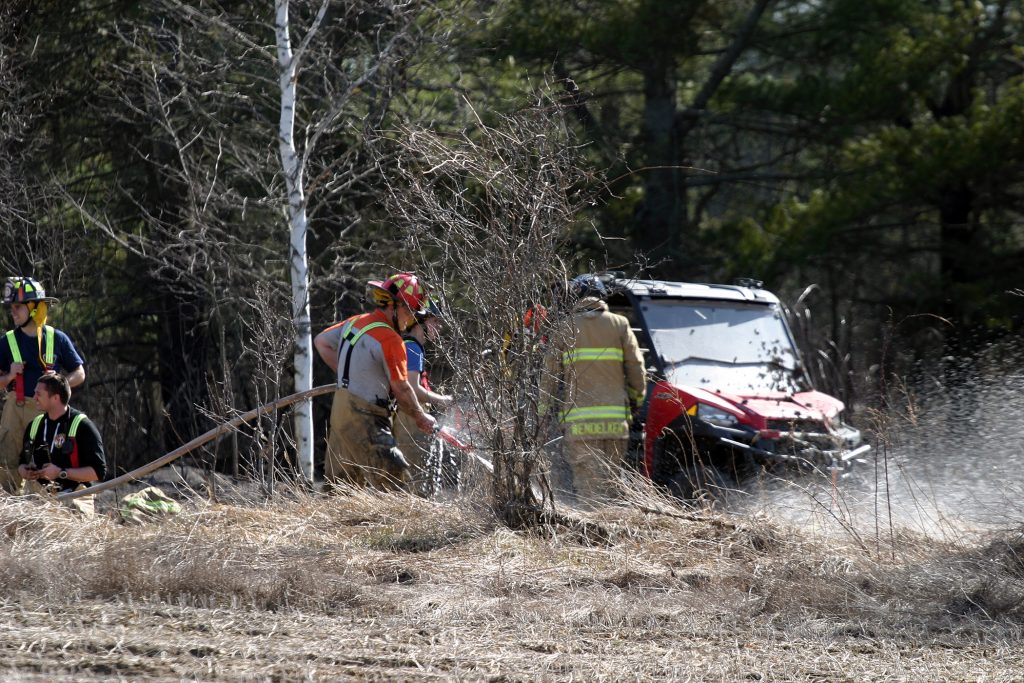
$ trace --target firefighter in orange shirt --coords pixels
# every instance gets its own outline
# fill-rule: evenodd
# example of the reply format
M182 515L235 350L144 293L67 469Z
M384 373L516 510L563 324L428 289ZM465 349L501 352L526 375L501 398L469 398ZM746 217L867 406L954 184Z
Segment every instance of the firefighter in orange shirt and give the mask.
M396 444L391 426L395 406L412 416L417 428L428 433L434 430L436 422L421 406L409 381L405 347L401 335L416 323L416 314L424 310L427 300L425 288L416 276L410 273L397 273L382 281L368 282L368 298L376 308L373 312L353 316L328 328L314 338L314 345L323 361L337 373L338 383L332 407L325 471L328 486L341 482L392 490L405 486L410 478L410 465Z

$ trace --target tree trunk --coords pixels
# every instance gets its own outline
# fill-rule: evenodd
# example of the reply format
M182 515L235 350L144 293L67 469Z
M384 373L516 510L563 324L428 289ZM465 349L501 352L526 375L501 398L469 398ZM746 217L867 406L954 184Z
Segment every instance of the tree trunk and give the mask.
M279 134L279 148L287 191L287 211L290 230L290 266L293 320L296 337L294 357L294 392L302 392L312 388L312 343L309 298L307 239L308 228L303 180L303 168L295 146L294 135L296 100L297 59L292 50L289 31L288 0L275 0L276 12L275 26L280 76L281 100ZM296 445L296 457L304 476L312 482L313 476L313 430L311 401L307 399L298 404L294 411L294 426Z
M654 268L654 272L667 276L674 273L677 277L683 253L683 236L685 217L685 198L680 165L680 141L676 133L676 90L673 58L667 57L648 63L644 73L645 93L642 137L645 149L644 200L637 217L637 244L645 254L666 259Z
M973 252L975 228L971 220L974 198L974 192L963 183L956 186L945 188L938 204L940 220L941 249L940 264L943 280L955 286L972 282L976 273L970 263L970 256Z
M160 295L161 305L159 310L160 330L158 345L159 375L163 401L170 427L164 434L164 449L171 449L209 427L208 422L195 407L208 405L207 376L209 345L208 330L204 326L209 311L199 301L189 302L176 293L164 290Z
M960 352L963 335L972 324L969 311L970 303L964 300L963 287L977 280L978 267L973 263L977 225L972 222L976 197L968 182L958 179L938 189L937 206L940 224L940 247L939 258L941 283L947 290L943 293L942 306L943 314L956 325L951 341L954 352ZM942 102L932 110L935 118L940 121L950 118L963 116L973 104L976 81L976 70L973 56L968 63L948 84Z

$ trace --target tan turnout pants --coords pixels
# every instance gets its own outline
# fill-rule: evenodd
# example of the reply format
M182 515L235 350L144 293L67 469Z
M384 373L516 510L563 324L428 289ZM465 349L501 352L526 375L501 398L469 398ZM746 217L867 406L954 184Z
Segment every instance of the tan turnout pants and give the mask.
M613 499L615 495L614 481L622 464L628 443L628 439L564 439L564 454L571 473L578 504L582 507L589 507L607 502Z
M429 450L432 437L422 432L417 426L414 418L403 411L399 411L396 415L394 421L395 426L394 430L397 446L410 464L410 468L408 485L410 492L422 495L429 493L427 465L429 456Z
M409 466L398 449L391 428L391 415L388 409L373 404L353 395L346 389L339 389L334 392L325 465L325 477L328 488L337 482L386 490L402 488L409 479Z
M35 401L30 396L19 406L15 392L8 392L5 397L0 423L0 486L6 492L16 494L20 492L22 479L18 471L24 444L24 434L33 418L41 413Z

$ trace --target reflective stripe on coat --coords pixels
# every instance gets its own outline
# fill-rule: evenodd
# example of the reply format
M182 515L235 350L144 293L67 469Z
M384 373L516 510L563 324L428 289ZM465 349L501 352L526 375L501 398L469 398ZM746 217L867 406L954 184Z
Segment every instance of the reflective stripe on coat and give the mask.
M585 299L580 302L581 310L573 316L573 344L560 355L560 375L563 404L560 415L566 439L628 439L630 411L642 403L646 383L643 360L639 345L627 319L608 310L607 304L596 299Z

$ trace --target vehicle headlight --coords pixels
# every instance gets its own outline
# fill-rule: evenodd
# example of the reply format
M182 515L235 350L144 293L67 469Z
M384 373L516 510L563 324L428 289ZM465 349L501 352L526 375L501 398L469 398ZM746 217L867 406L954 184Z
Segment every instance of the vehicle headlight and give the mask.
M839 438L842 442L844 447L851 448L858 446L863 440L861 431L845 423L842 418L842 414L838 414L827 422L829 427L834 437Z
M702 420L710 424L722 427L730 427L735 426L738 422L737 418L733 415L720 409L706 404L698 403L697 417Z

